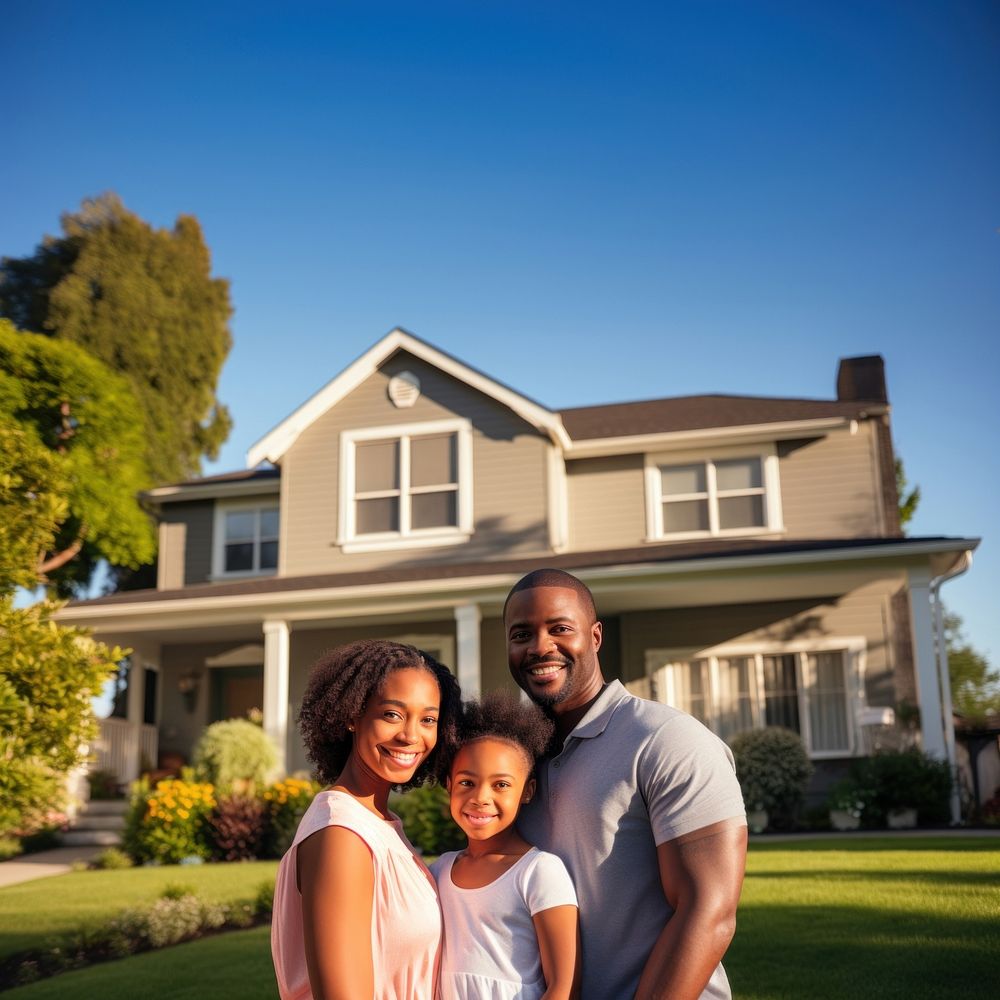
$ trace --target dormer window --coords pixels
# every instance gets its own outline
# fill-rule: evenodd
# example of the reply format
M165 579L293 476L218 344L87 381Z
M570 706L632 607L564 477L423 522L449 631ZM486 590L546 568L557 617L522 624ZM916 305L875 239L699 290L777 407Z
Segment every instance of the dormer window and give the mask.
M341 442L341 522L340 543L347 552L404 546L449 544L466 540L471 532L471 428L467 421L443 421L345 432Z
M777 456L773 446L763 446L752 451L724 449L708 454L666 454L647 456L646 467L647 518L649 540L683 539L718 536L752 535L782 530Z
M229 577L274 574L278 569L279 509L276 504L257 501L240 501L217 504L215 522L215 542L213 554L213 577Z

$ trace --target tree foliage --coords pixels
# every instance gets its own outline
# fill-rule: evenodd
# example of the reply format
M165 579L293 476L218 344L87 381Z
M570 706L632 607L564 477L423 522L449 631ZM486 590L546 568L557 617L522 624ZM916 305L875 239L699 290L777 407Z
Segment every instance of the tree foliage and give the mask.
M91 639L84 630L61 627L50 619L57 606L47 601L25 608L14 608L11 595L0 596L0 834L37 822L38 818L61 804L65 775L79 763L88 741L97 733L91 703L124 654L121 649L111 649Z
M956 614L945 613L944 622L952 698L954 710L973 722L985 720L989 716L1000 715L1000 671L992 668L986 657L969 643L962 631L963 620Z
M228 323L231 313L228 281L210 276L210 257L197 219L181 214L172 229L156 229L127 209L116 195L110 193L84 201L79 211L62 215L62 236L45 238L30 257L4 258L0 266L0 314L12 319L17 326L76 343L127 377L136 396L144 434L149 481L141 486L180 481L199 473L202 456L215 457L232 424L228 411L216 398L217 380L231 345Z
M907 526L915 514L921 498L921 491L919 485L914 485L912 489L908 489L909 485L905 472L902 460L898 456L895 460L895 474L898 502L898 508L900 527L904 532Z
M103 558L118 566L138 566L152 558L155 548L152 523L137 501L137 494L148 482L144 437L134 418L135 399L127 381L75 345L16 330L8 321L0 320L0 543L0 592L46 580L52 589L65 593L78 578L75 557Z

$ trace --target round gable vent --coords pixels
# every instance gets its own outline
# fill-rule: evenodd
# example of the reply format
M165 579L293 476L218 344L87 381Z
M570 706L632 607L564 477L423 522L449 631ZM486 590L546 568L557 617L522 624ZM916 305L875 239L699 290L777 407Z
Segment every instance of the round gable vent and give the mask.
M392 377L388 384L388 397L397 408L409 408L415 404L420 395L420 380L416 375L408 371L404 371Z

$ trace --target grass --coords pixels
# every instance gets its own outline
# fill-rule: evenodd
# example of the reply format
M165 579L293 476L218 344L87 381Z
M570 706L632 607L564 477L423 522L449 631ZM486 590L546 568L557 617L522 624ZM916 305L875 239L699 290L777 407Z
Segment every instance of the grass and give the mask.
M251 898L260 884L275 877L277 861L236 864L210 864L195 866L146 867L109 871L83 871L23 883L0 889L0 961L17 952L43 946L47 939L74 932L84 927L92 928L110 919L126 907L154 902L171 883L189 886L203 899L215 902L230 903Z
M1000 951L1000 839L846 837L834 840L752 844L737 936L725 961L736 1000L835 1000L867 995L884 1000L953 1000L988 993ZM69 996L99 996L104 1000L141 996L146 1000L179 1000L210 996L217 1000L274 1000L276 993L269 952L267 927L227 934L70 973L4 994L12 1000L40 1000ZM170 882L187 882L208 899L245 899L274 869L274 863L79 873L0 890L0 929L3 941L31 938L14 951L37 944L57 930L77 928L81 917L97 919L131 903L153 898Z

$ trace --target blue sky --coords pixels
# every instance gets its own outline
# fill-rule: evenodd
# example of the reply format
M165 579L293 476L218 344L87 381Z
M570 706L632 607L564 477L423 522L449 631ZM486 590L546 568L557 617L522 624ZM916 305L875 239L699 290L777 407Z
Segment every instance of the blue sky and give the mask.
M86 196L115 189L133 210L159 226L187 211L201 220L217 273L232 281L234 346L219 388L237 424L213 471L241 467L246 448L394 325L401 325L551 407L699 392L831 397L838 357L878 352L886 358L896 446L924 497L911 533L984 536L972 572L944 589L975 643L1000 661L1000 559L996 554L1000 397L1000 10L994 2L622 2L226 3L35 3L8 8L0 48L7 81L0 180L0 254L24 255Z

